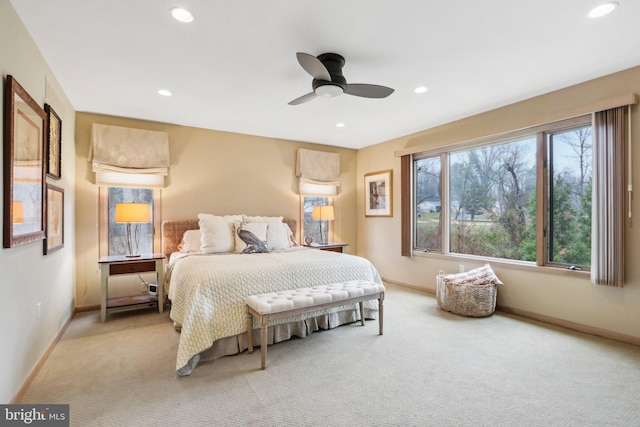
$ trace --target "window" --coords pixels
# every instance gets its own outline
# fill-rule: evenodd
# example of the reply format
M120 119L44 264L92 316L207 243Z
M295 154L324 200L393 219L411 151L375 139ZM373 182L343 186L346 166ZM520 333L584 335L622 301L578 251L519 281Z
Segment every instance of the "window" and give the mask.
M115 222L115 212L117 204L130 202L151 204L152 219L150 223L131 224L131 232L134 240L137 244L137 254L149 254L160 251L159 238L154 232L155 226L159 220L159 204L160 190L145 188L111 187L100 187L100 250L101 256L126 255L128 252L126 238L126 224Z
M548 235L545 262L581 266L588 266L591 261L591 211L592 177L592 152L591 125L581 128L552 132L546 135L547 148L548 214Z
M572 265L588 269L591 257L591 125L589 116L541 127L461 149L413 155L413 246L415 251L449 253L534 262L543 265Z
M526 257L523 244L536 219L536 210L529 211L528 207L535 194L536 182L536 137L526 137L514 141L453 153L449 157L449 191L450 197L449 206L450 252L457 253L511 259L522 259ZM532 261L536 254L534 246Z
M415 247L420 248L426 251L441 251L442 233L441 215L442 211L441 156L435 156L418 159L414 161L414 180L416 184L414 199L416 207L415 222Z
M332 221L318 221L313 219L313 210L314 206L325 206L332 205L333 199L329 197L315 196L301 196L302 200L302 216L303 220L302 233L302 241L308 237L312 238L313 242L332 241L332 227L331 225ZM323 231L322 232L323 237L321 240L320 231L320 222L322 222Z

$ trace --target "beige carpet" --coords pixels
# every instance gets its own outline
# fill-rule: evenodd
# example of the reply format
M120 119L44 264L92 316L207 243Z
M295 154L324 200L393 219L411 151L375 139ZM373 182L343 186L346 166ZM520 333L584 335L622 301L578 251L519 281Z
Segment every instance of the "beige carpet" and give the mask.
M517 426L640 426L640 348L498 313L483 319L462 318L439 310L431 295L389 285L385 306L385 336L377 336L377 322L369 321L365 327L354 324L269 346L267 370L259 371L260 352L244 353L199 365L190 377L176 378L174 372L178 338L166 313L162 316L150 310L111 315L106 324L99 323L99 312L78 314L24 397L23 403L70 403L71 426Z

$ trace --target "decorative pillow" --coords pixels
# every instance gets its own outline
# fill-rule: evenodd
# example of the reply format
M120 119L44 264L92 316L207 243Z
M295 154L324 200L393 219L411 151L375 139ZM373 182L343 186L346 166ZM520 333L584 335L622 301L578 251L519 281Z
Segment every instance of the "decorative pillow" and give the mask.
M451 274L443 274L440 276L445 284L462 285L460 284L477 285L483 285L490 284L503 285L503 282L500 281L493 271L489 264L485 264L484 266L461 273Z
M235 248L235 253L268 253L269 251L266 243L267 237L268 223L264 222L252 222L250 223L234 222Z
M180 253L181 252L195 253L200 252L201 241L200 238L200 230L187 230L183 235L182 243L179 246Z
M235 247L235 243L233 226L234 222L243 220L241 215L216 216L209 214L198 214L200 231L200 251L203 253L216 253L233 252Z
M268 224L267 235L267 246L269 250L285 249L290 247L290 239L288 234L282 226L283 225L288 229L287 224L283 223L283 216L276 217L260 216L249 216L243 215L243 223L249 223L260 222Z
M298 245L294 238L293 232L289 226L288 224L284 223L282 224L284 232L287 241L286 243L287 247L293 247L298 246Z

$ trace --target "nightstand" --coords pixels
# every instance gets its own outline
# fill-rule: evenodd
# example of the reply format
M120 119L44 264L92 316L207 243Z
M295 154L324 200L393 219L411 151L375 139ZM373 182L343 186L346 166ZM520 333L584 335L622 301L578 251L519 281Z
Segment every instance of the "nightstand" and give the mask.
M323 250L328 251L338 252L345 253L347 244L345 243L340 243L330 242L326 244L313 243L303 245L306 247Z
M150 255L142 255L138 257L114 256L109 256L101 257L99 261L101 272L101 322L105 322L107 313L145 308L149 307L153 304L157 304L159 313L163 313L164 303L164 254L159 253ZM157 281L157 295L146 294L142 294L113 298L108 298L108 282L110 277L122 275L145 273L156 271Z

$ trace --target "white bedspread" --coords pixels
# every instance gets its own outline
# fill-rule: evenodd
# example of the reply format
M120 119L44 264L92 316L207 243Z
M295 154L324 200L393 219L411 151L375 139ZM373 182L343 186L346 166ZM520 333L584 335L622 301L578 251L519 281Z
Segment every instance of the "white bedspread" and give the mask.
M290 250L267 253L214 255L184 254L172 257L166 273L168 292L172 305L170 318L182 326L176 365L177 376L189 375L198 363L200 353L210 347L214 341L246 332L246 311L244 299L250 295L359 279L382 283L379 273L368 260L357 256L313 249L294 248ZM369 309L377 309L377 301L369 301Z

